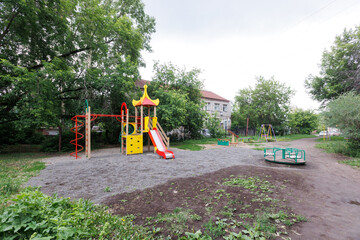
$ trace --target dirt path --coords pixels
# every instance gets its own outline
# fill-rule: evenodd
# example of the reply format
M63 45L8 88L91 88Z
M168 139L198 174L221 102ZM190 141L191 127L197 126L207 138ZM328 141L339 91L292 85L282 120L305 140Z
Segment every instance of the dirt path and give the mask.
M106 149L99 151L95 151L91 160L82 159L78 160L68 157L46 158L47 168L41 172L39 176L30 180L28 185L42 186L42 191L48 194L57 193L61 196L76 198L86 198L101 204L111 197L117 194L150 188L165 183L171 179L195 177L202 177L206 174L221 170L235 166L245 166L248 172L265 173L277 174L291 181L303 181L289 190L290 196L290 207L310 220L301 224L297 231L302 235L291 235L292 239L347 239L356 240L360 239L360 170L353 169L349 166L338 163L338 160L346 158L335 154L328 154L314 147L316 143L314 138L289 142L267 143L265 147L294 147L305 150L307 163L305 166L290 166L265 162L261 151L250 150L246 144L235 147L212 146L211 149L195 152L174 149L176 160L160 160L156 154L150 153L125 157L120 155L117 149ZM110 187L112 192L104 192L105 187Z
M310 221L303 224L300 231L302 235L295 239L352 239L356 240L360 239L360 170L354 169L349 166L343 164L339 164L338 161L347 158L334 154L329 154L320 149L315 148L315 139L304 139L286 143L273 143L274 146L290 146L305 150L307 162L306 167L306 171L302 171L306 184L310 190L307 194L300 192L294 192L294 196L298 197L298 201L294 200L291 204L293 208L307 216Z

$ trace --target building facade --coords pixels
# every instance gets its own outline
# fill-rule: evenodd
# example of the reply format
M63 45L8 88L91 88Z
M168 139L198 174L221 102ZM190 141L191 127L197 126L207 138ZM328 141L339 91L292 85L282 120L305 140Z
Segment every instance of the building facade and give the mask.
M221 122L221 127L225 129L225 130L230 129L231 123L231 112L232 110L230 101L210 91L202 90L201 89L202 99L205 104L204 108L210 115L214 115L216 111L217 112L219 113L216 115L220 118ZM145 84L149 85L151 82L147 80L137 80L134 84L142 90L143 90Z
M231 103L229 100L222 97L210 91L202 90L201 89L202 99L205 104L204 108L210 115L214 115L216 111L217 112L217 116L220 118L221 122L221 127L225 129L225 130L230 129L231 125L231 112L232 110Z

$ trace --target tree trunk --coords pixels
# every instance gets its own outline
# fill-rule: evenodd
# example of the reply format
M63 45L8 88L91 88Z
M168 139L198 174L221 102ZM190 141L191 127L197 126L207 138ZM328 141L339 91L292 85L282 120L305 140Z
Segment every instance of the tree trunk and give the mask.
M245 135L248 136L248 130L249 120L249 116L247 119L246 133Z
M59 132L58 135L59 136L58 141L59 141L58 146L58 151L61 152L62 148L62 121L61 119L60 125L58 127Z

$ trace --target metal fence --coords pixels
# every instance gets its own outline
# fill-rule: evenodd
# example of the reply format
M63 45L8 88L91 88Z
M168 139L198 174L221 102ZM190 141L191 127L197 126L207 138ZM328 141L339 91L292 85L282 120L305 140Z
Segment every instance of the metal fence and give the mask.
M236 128L232 128L234 129L232 130L235 134L245 136L246 134L246 128L242 127L244 128L234 127ZM248 128L248 134L246 135L251 136L256 136L256 128Z

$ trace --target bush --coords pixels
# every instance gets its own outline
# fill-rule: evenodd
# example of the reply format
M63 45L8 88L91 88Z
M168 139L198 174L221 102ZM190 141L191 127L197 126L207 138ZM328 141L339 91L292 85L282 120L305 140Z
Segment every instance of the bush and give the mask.
M312 131L316 130L316 129L318 125L318 116L310 110L294 109L289 115L289 124L291 128L292 133L299 134L311 134Z
M209 130L211 137L215 138L219 138L224 136L225 134L225 130L221 128L220 123L222 121L218 118L218 114L216 111L215 114L208 117L207 121L205 125L208 130Z
M40 144L45 138L43 135L35 130L34 131L35 127L29 127L23 128L20 126L14 123L8 123L1 125L0 132L0 145L4 145L23 144Z
M90 201L81 199L77 201L71 201L70 198L59 198L56 196L50 197L37 190L35 192L28 189L14 199L15 204L9 206L3 209L0 213L0 238L5 239L101 239L143 239L151 236L146 228L139 226L133 225L131 217L125 217L121 218L113 215L107 212L105 207L92 204Z
M46 137L41 146L41 151L46 152L57 152L58 150L59 136L46 136ZM62 134L62 152L67 152L74 151L75 149L75 145L74 145L69 142L75 139L75 135L73 132L69 131L64 131ZM91 135L91 147L94 148L98 147L101 140L101 134L103 133L92 132ZM79 140L78 139L78 144L84 147L85 145L85 137Z
M328 109L324 115L326 120L330 126L336 126L344 135L344 136L349 138L350 146L353 150L358 152L360 149L360 116L359 112L360 106L360 96L354 92L350 92L342 95L338 98L328 104Z

